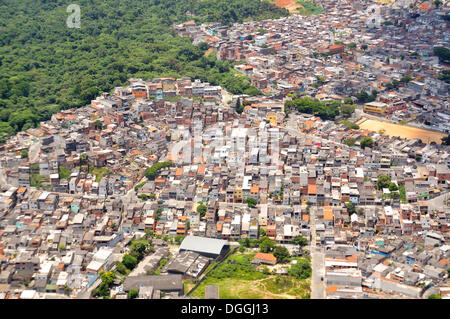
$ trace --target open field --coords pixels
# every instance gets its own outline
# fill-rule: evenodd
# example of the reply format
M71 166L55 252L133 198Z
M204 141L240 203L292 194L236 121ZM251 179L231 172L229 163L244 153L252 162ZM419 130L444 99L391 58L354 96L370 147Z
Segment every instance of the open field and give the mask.
M301 299L310 293L310 279L304 280L297 279L290 276L276 275L270 275L268 278L257 280L222 279L213 281L206 279L190 296L195 299L204 299L205 287L212 284L217 285L219 288L220 299Z
M285 8L291 13L298 13L298 8L303 8L303 6L295 1L296 0L277 0L273 2L278 6L284 8Z
M397 136L408 139L419 138L425 143L429 143L434 142L441 144L441 138L447 135L446 134L438 132L422 129L404 125L389 123L387 122L369 119L364 120L357 123L361 129L365 129L377 132L384 129L386 135L393 136Z
M318 6L317 6L311 1L307 0L303 1L299 0L273 0L273 2L276 6L280 7L285 8L292 14L310 15L314 15L322 13L324 11L322 7Z
M219 295L221 299L299 299L309 296L311 279L301 280L292 276L282 275L275 275L257 271L255 266L251 265L250 262L254 254L234 254L228 257L226 261L211 272L208 276L191 295L192 298L204 299L205 289L206 285L217 285L219 288ZM193 281L187 280L185 283L185 292L189 291L194 285Z

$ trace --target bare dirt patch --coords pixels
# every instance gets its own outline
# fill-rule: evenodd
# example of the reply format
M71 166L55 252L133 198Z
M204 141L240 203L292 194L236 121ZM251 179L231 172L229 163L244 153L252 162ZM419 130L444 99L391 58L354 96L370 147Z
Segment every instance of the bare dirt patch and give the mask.
M303 6L295 1L296 0L276 0L274 3L275 5L280 7L285 8L291 13L298 13L297 8L303 8Z
M430 143L434 141L438 144L441 144L441 138L446 134L433 131L413 127L404 125L396 124L380 121L368 119L359 124L360 128L369 130L377 132L384 129L384 133L390 136L398 136L402 138L412 139L417 138L421 139L425 143Z

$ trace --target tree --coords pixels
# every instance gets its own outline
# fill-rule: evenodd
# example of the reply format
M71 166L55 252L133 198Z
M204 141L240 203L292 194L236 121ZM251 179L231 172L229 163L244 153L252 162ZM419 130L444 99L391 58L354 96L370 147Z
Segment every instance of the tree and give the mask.
M111 271L107 272L102 271L98 274L100 274L101 282L99 286L91 292L94 297L102 296L100 297L109 297L109 291L111 286L116 278L114 272Z
M176 235L175 238L175 242L178 244L182 244L180 243L184 240L185 236L180 235Z
M242 114L242 113L244 109L244 107L241 103L240 97L239 99L238 97L236 104L236 111L238 114Z
M275 246L275 242L273 242L270 238L266 237L263 237L261 240L259 248L261 252L267 253L272 252Z
M446 146L450 145L450 134L444 137L442 137L441 142L442 140L442 145L446 145Z
M59 166L58 169L58 171L60 179L69 179L71 175L71 170L67 168L64 166Z
M306 279L310 277L312 273L312 269L308 260L307 260L303 258L297 260L297 263L294 264L289 268L288 273L290 275L300 279Z
M86 163L87 161L87 154L84 153L80 155L80 164L82 165Z
M197 211L200 215L201 219L202 218L206 215L207 210L207 206L206 206L202 204L201 204L197 206Z
M376 186L378 190L382 190L384 188L389 188L389 187L391 183L391 177L385 174L381 174L380 176L379 174L376 184Z
M433 294L429 295L428 299L442 299L442 296L438 294Z
M369 98L369 97L368 93L363 91L363 92L358 93L355 95L358 100L358 102L363 103L367 102Z
M94 125L96 129L97 130L101 130L103 126L103 124L100 120L96 120Z
M374 142L372 138L370 137L364 137L363 139L362 137L360 144L361 148L365 149L366 147L370 147L372 146Z
M259 236L261 237L265 237L266 236L266 232L265 229L261 228L259 230Z
M147 168L144 174L146 178L150 180L154 180L158 175L159 170L160 170L167 167L170 167L174 164L170 161L165 161L167 162L158 162L154 164L149 168Z
M304 237L300 235L298 235L294 237L292 241L293 244L302 247L306 246L308 244L308 240Z
M286 247L282 246L276 246L273 253L274 255L277 259L277 261L282 263L288 260L289 256L290 256L289 252Z
M398 186L396 184L392 183L390 183L389 188L388 186L390 192L398 191Z
M25 149L21 151L21 158L28 158L28 151L29 150Z
M444 69L446 70L442 70L438 76L438 79L444 81L449 84L450 84L450 70L448 69Z
M341 113L343 117L347 118L351 117L354 112L356 105L347 104L343 104L341 107Z
M136 266L138 262L137 258L131 255L127 254L126 253L123 257L122 262L124 266L128 269L133 270Z
M433 49L434 55L438 56L440 61L443 62L449 62L450 60L450 49L449 49L445 47L436 47Z
M119 273L123 275L126 275L128 273L128 269L127 268L122 262L118 261L116 261L116 268Z
M133 241L131 245L130 246L130 255L137 259L138 263L144 257L147 252L151 250L151 244L148 242L144 240L140 240L138 241Z
M356 207L354 203L352 202L348 202L344 204L346 205L345 206L349 214L357 213L356 212Z
M130 291L128 293L128 299L135 299L139 297L139 291L135 289L130 289Z
M257 201L253 198L249 198L251 197L247 198L246 197L245 203L247 203L249 208L253 208L256 207L257 203Z
M344 139L344 144L349 145L347 146L351 147L355 145L355 139L353 138L349 138L345 140Z

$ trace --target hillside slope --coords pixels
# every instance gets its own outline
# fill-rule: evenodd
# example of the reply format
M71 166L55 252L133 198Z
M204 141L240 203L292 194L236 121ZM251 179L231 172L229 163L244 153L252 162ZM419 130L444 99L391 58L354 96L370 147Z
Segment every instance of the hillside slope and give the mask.
M96 1L90 0L76 0L81 10L81 28L68 28L66 22L70 14L65 12L71 0L5 0L0 2L0 143L12 133L38 125L41 120L45 120L60 109L84 106L102 91L109 91L116 86L124 85L129 77L189 76L223 85L233 92L243 92L251 86L245 78L236 78L231 75L231 63L217 61L214 57L204 58L207 46L194 47L188 38L176 37L170 27L172 24L194 19L198 22L217 21L227 24L252 19L276 18L288 14L286 10L275 6L267 1L253 0L111 0Z

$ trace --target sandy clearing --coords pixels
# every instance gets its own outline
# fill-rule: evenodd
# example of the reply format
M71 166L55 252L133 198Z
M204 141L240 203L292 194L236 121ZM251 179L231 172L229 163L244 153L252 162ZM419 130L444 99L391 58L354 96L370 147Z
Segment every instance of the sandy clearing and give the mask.
M298 13L297 8L303 8L303 6L295 1L296 0L277 0L276 2L275 0L275 5L281 7L285 8L291 13Z
M360 128L369 130L377 132L380 130L384 130L386 135L393 136L397 136L408 139L419 138L425 143L429 143L434 142L441 144L441 138L447 135L446 134L428 130L413 127L404 125L389 123L375 120L367 119L359 124Z

